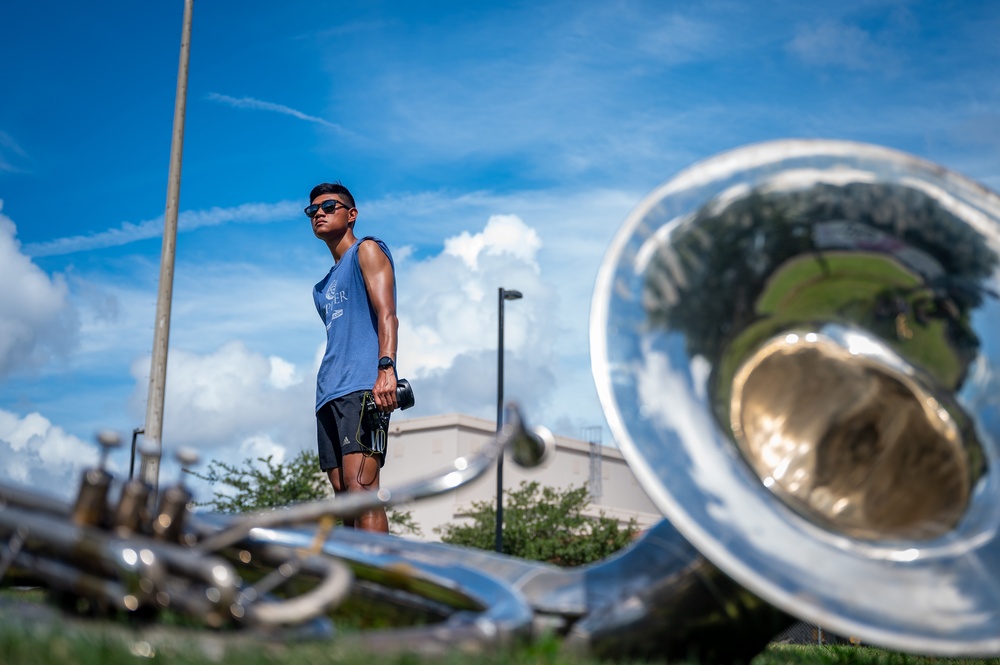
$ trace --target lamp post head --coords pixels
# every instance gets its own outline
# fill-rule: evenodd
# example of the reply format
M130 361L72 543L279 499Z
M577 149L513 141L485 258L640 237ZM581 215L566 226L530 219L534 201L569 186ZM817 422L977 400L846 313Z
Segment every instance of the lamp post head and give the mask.
M509 290L503 289L503 300L512 300L521 299L523 296L521 292L516 290Z

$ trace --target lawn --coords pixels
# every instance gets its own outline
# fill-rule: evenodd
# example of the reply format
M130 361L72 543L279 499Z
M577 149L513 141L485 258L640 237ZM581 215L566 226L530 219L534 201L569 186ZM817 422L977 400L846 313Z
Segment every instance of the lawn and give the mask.
M247 631L215 631L158 625L135 628L122 623L68 617L41 601L41 595L4 591L0 596L0 663L7 665L119 665L154 662L176 665L372 665L374 661L381 665L607 665L604 661L565 652L556 638L476 653L457 649L444 657L422 658L409 654L391 656L344 652L336 640L310 639L291 632L280 639L266 639ZM1000 660L930 658L864 646L772 644L754 658L750 665L840 664L861 665L899 665L1000 663Z

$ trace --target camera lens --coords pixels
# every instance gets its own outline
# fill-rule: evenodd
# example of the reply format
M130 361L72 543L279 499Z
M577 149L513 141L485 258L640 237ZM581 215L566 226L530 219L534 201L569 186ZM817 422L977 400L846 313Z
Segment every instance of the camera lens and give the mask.
M415 400L413 392L409 382L405 379L398 379L396 393L398 406L402 411L415 405Z

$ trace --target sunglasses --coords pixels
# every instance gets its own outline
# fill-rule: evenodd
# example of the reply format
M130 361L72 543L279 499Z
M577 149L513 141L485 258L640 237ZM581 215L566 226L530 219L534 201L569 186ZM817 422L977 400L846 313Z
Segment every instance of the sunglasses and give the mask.
M319 204L311 204L304 209L304 213L310 218L314 217L321 208L324 213L331 214L337 210L338 205L348 210L352 207L332 198Z

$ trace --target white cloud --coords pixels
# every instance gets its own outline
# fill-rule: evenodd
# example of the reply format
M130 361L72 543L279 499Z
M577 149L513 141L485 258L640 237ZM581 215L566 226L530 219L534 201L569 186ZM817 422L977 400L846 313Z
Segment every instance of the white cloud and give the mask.
M299 370L292 364L278 357L270 357L251 351L242 341L232 341L207 354L194 353L180 349L172 349L168 356L162 439L164 451L175 451L185 446L201 451L204 460L224 459L235 462L264 450L273 452L281 448L296 451L313 443L315 432L313 409L314 387L311 381L296 380ZM131 372L136 381L133 402L134 411L144 411L148 386L146 378L151 359L144 357L133 362Z
M536 231L528 227L517 215L492 215L482 233L470 234L464 230L459 236L446 239L443 247L446 254L460 257L467 267L477 271L479 255L483 253L494 256L508 253L520 261L538 268L535 257L541 246L541 242Z
M88 444L69 434L38 413L31 413L23 417L0 408L0 456L4 461L0 474L3 479L36 489L41 493L67 499L74 494L79 484L78 476L83 467L95 465L99 456L97 444Z
M3 286L0 290L0 378L17 368L37 365L53 354L60 355L75 344L76 314L68 297L68 290L62 278L51 278L21 252L14 222L0 212L0 282Z
M407 415L414 416L456 412L485 416L495 413L498 324L498 288L522 290L526 297L505 304L504 344L507 370L505 379L511 394L537 405L548 403L554 381L555 352L552 344L557 335L550 315L557 307L555 291L537 260L542 244L537 232L514 214L491 215L482 230L473 234L465 231L444 240L444 251L425 260L401 262L397 269L401 295L400 302L399 371L413 382L417 405Z
M282 358L253 352L241 341L231 341L205 354L173 349L169 352L163 415L161 485L171 484L181 477L174 454L182 448L194 449L199 455L199 462L191 468L196 472L206 472L212 460L240 466L245 460L271 457L274 463L281 463L297 455L299 451L315 449L314 381L302 379L303 370ZM150 356L133 361L132 369L135 385L132 397L132 411L145 413ZM215 491L224 491L223 487L213 488L188 476L186 480L200 502L208 500ZM315 374L312 368L304 373Z
M401 322L400 351L401 366L419 375L429 370L449 367L457 356L497 348L497 294L500 287L522 290L531 297L505 308L505 348L512 351L522 350L529 338L529 329L523 323L530 316L544 312L549 288L542 279L535 256L539 243L535 232L514 216L493 216L480 234L465 233L445 240L445 251L424 261L401 266L399 280L404 293L399 306ZM524 241L524 245L517 247L518 240Z
M302 378L296 367L292 364L277 356L271 356L269 360L271 367L269 382L275 389L284 390L302 382Z
M271 458L273 464L282 464L288 456L288 451L286 446L277 443L266 435L253 435L243 440L239 447L240 455L240 460L250 459L254 460Z

